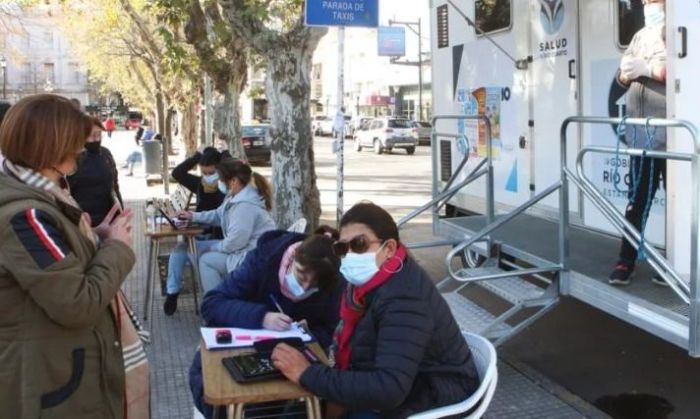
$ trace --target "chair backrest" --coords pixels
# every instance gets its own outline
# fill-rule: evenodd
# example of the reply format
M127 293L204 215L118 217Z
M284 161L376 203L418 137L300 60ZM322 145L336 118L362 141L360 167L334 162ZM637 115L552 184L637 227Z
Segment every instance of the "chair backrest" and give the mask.
M474 408L474 411L464 418L477 419L482 417L490 403L496 390L497 382L497 356L496 351L492 343L485 338L475 334L464 332L462 333L471 351L475 366L478 372L480 379L480 384L476 391L465 400L456 404L441 407L415 414L410 416L409 419L431 419L463 414Z
M173 193L170 198L171 203L173 208L176 212L183 211L187 210L193 193L181 185L178 185Z
M291 225L286 231L300 233L305 233L307 225L307 220L304 218L300 218Z

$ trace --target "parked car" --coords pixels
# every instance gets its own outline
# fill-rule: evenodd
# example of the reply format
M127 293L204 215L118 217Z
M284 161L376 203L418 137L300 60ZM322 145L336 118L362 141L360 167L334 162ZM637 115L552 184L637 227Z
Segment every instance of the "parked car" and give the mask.
M333 119L327 116L318 115L313 118L312 125L312 130L315 135L328 135L332 132L333 126Z
M367 116L354 116L351 120L347 127L348 129L347 136L354 137L356 132L364 123L373 119L373 117Z
M126 118L124 123L125 129L129 130L134 129L138 129L141 125L143 120L143 116L141 112L135 111L129 111Z
M351 137L352 139L352 135L349 132L349 128L352 118L350 115L344 115L345 122L344 126L345 130L345 134L344 137ZM335 122L333 121L332 132L331 130L331 135L334 139L337 135L334 126Z
M245 151L248 161L252 163L270 163L271 155L270 145L271 139L269 133L270 129L270 125L262 124L257 124L255 125L243 125L241 128L241 143Z
M413 130L414 134L418 140L419 145L431 145L431 138L432 126L430 122L422 121L413 121L413 126L414 126Z
M376 154L381 154L385 152L390 152L396 148L402 148L410 155L415 153L417 143L417 139L414 135L412 121L405 119L388 117L374 119L369 123L366 130L360 129L354 138L354 147L357 152L361 151L363 147L372 147Z

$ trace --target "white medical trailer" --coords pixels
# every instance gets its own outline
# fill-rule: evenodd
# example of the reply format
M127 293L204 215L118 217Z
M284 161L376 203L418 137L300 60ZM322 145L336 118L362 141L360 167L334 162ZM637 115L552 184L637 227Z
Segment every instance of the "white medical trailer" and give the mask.
M434 200L422 209L433 211L435 233L454 246L446 261L460 256L463 269L449 268L451 274L440 286L463 328L482 333L500 343L543 315L563 294L576 298L683 348L693 357L700 357L699 235L700 223L700 144L696 127L700 125L700 2L696 0L667 0L666 23L668 120L623 120L625 93L614 81L620 59L633 34L644 25L642 0L431 0L434 129L432 140ZM628 156L645 154L668 159L668 187L660 189L651 207L647 228L642 234L624 221ZM639 262L632 284L624 288L607 285L607 277L616 263L622 234L646 249L647 263ZM658 154L618 144L618 134L634 124L650 130L668 127L668 151ZM468 287L483 287L509 303L511 308L494 314L466 295ZM657 271L671 287L660 287L649 280Z

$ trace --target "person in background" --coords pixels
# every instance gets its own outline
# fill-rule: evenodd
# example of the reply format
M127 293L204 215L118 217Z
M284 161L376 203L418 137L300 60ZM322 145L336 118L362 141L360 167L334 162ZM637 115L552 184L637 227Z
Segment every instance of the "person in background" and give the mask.
M471 352L447 304L426 272L414 261L400 241L397 225L385 210L371 203L359 203L346 212L340 222L340 240L334 243L334 251L341 259L341 273L349 284L341 302L339 327L334 336L333 352L336 368L320 364L311 365L301 353L288 345L280 344L272 351L273 364L290 380L337 406L334 413L349 418L363 418L406 417L418 412L460 402L472 394L479 387L479 378Z
M67 177L70 192L82 210L89 214L93 227L101 224L112 207L117 203L123 209L123 201L119 187L117 167L111 152L101 145L101 139L103 127L99 119L92 118L93 123L91 132L78 159L77 172Z
M140 142L145 131L143 126L139 126L136 131L135 134L135 141L137 146L140 146Z
M116 129L116 123L114 119L112 114L111 113L107 119L106 119L104 123L104 127L107 132L109 138L113 137L112 136L112 132Z
M136 262L132 247L132 215L128 210L117 216L115 208L104 222L93 230L72 197L62 186L66 175L76 170L78 157L93 129L94 121L65 98L56 95L40 94L23 98L10 109L0 129L0 149L6 158L0 170L0 222L4 227L0 233L0 340L3 368L0 378L2 416L10 418L147 418L149 411L148 367L146 357L140 345L133 325L124 314L124 306L119 289ZM125 360L133 361L126 372ZM126 347L132 348L128 354L122 350Z
M279 230L267 232L260 237L257 248L251 251L240 266L235 270L220 284L206 295L202 304L202 318L209 327L235 327L281 331L290 329L293 321L302 321L325 350L331 345L333 332L337 326L341 295L345 287L345 282L339 272L340 260L333 252L332 245L339 235L333 228L323 226L310 236ZM190 372L190 384L196 407L208 417L212 416L212 407L204 404L201 358L197 350ZM279 311L277 303L284 312Z
M180 213L179 217L198 223L222 228L223 240L201 240L196 242L199 257L198 261L203 290L207 292L219 285L225 276L239 265L248 252L256 247L258 240L263 233L275 229L275 224L269 213L272 207L270 186L265 178L258 173L254 173L248 164L231 158L225 158L217 165L218 181L218 188L225 196L223 203L215 210L196 212L185 211ZM175 312L182 281L181 271L178 276L169 262L166 300L164 304L164 312L169 315ZM177 261L184 256L173 253L169 261ZM186 254L186 248L179 251Z
M626 94L627 116L634 118L666 118L666 54L665 31L665 0L643 0L645 26L635 34L621 61L617 79L623 87L629 88ZM666 159L631 157L630 172L629 179L638 179L630 185L629 196L630 200L625 212L625 217L639 232L645 227L642 223L647 218L649 209L647 203L654 198L662 177L666 182ZM608 282L613 285L629 285L639 253L631 243L623 239L617 264L609 277ZM626 141L629 147L636 148L648 147L646 127L634 126L626 126ZM658 151L666 149L666 128L651 128L651 149ZM655 285L668 286L660 276L654 275L651 280ZM651 179L651 191L649 187Z

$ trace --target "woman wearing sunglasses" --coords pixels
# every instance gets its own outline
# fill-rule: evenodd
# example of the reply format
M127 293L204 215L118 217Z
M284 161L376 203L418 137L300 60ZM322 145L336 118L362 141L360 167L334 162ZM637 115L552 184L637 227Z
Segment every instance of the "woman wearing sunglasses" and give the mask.
M288 330L293 322L304 320L309 330L325 349L331 345L333 332L338 324L340 300L345 284L339 272L340 260L334 253L332 248L334 241L338 239L338 232L330 227L321 227L311 236L283 231L269 231L259 238L257 248L249 253L240 266L229 275L219 286L207 293L202 304L202 317L209 327L236 327L254 329L262 328L279 331ZM196 406L209 418L212 414L212 407L203 403L203 387L200 355L197 351L190 373L190 384Z
M334 337L333 353L335 361L335 368L319 365L310 365L299 352L287 345L277 345L272 356L273 363L287 378L341 408L341 417L358 418L406 417L416 412L459 402L474 392L478 386L479 379L471 354L447 305L427 274L412 258L400 241L396 224L386 211L371 203L359 203L349 210L341 220L340 240L334 244L334 250L341 258L341 272L349 283L341 303L341 321ZM329 413L328 417L339 417L338 412Z

